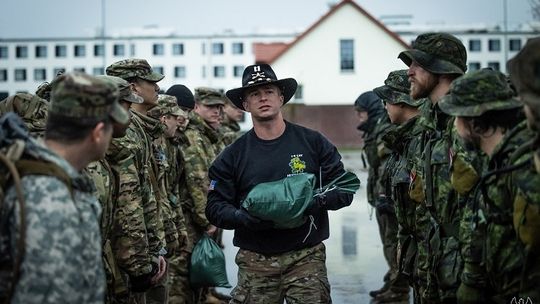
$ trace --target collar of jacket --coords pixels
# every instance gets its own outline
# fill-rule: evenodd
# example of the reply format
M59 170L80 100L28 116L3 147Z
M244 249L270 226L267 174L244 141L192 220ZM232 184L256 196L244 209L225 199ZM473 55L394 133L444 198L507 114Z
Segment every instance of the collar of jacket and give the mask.
M143 128L146 133L147 134L153 139L155 139L162 135L163 135L166 126L158 120L150 117L146 115L140 113L136 111L132 111L133 117L133 119L137 119L140 124Z

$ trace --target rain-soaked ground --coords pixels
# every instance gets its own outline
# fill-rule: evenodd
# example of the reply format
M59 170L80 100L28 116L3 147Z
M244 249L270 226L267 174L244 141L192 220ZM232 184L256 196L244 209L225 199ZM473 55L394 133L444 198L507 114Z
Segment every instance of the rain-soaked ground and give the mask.
M355 195L351 206L335 211L329 212L330 220L330 238L324 242L327 249L327 265L329 278L331 286L332 301L336 304L369 303L371 298L367 293L382 286L382 278L387 268L382 252L382 248L375 216L370 220L371 209L367 204L365 190L367 175L359 156L359 151L342 152L344 167L357 174L361 181L361 187ZM239 248L232 246L232 231L224 231L223 237L229 282L234 287L237 281L237 267L233 260ZM230 289L218 288L219 292L230 294Z

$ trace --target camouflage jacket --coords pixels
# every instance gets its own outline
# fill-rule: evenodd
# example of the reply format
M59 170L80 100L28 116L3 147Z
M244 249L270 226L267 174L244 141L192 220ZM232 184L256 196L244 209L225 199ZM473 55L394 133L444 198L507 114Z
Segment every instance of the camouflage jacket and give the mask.
M31 140L35 144L34 151L39 158L56 164L68 174L71 180L71 189L56 177L41 175L25 175L21 182L24 192L26 220L26 246L19 279L14 292L11 303L102 303L104 298L105 277L103 269L99 220L101 213L101 208L97 200L93 195L94 189L92 181L78 172L65 160L47 148L41 143ZM4 201L6 212L2 213L2 222L7 223L7 232L0 234L0 237L8 237L11 241L11 255L17 256L15 241L19 238L20 216L14 185L7 189Z
M238 138L239 138L241 134L240 129L240 125L235 121L231 120L226 117L222 123L219 129L220 134L221 132L222 140L225 146L229 145L233 142Z
M532 171L530 159L531 155L530 151L520 157L516 157L517 150L532 138L532 132L526 128L525 122L523 122L506 133L503 139L495 149L489 160L487 171L478 187L482 194L478 209L478 229L484 229L485 237L483 244L483 263L487 277L489 297L495 299L507 301L516 296L530 296L536 299L540 299L537 283L540 276L540 261L537 254L527 255L526 244L527 239L521 232L528 230L524 220L528 217L530 221L538 220L539 193L538 186L539 176ZM514 169L510 167L520 163L525 164ZM538 223L530 222L529 224L538 226ZM525 206L529 206L530 210L526 210Z
M377 206L377 201L382 192L383 194L385 189L381 189L381 181L380 177L381 169L384 167L384 163L390 155L390 150L385 147L382 138L391 126L388 116L384 113L378 121L372 132L364 134L363 138L364 142L364 152L366 156L369 167L367 187L367 196L369 204L375 207Z
M184 132L189 144L182 148L182 152L185 163L186 180L191 200L185 202L193 204L184 206L195 224L204 229L210 225L205 215L207 192L209 184L208 173L211 164L221 150L218 148L221 146L219 133L210 127L198 114L191 112L189 124Z

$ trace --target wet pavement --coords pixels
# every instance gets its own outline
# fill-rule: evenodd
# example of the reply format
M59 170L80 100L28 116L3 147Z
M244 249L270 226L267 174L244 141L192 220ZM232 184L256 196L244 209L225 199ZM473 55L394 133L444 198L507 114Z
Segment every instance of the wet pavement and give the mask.
M382 287L382 276L386 273L387 267L382 252L382 247L374 212L370 221L371 208L367 204L365 189L367 178L367 172L363 167L358 151L342 152L344 168L357 174L361 181L361 187L355 195L351 206L335 211L329 212L330 220L330 238L324 242L327 249L327 265L333 303L338 304L369 303L371 299L367 292ZM233 262L238 248L232 245L232 231L224 231L223 240L225 247L226 264L229 281L233 287L237 284L237 265ZM229 294L231 289L219 288L220 292Z

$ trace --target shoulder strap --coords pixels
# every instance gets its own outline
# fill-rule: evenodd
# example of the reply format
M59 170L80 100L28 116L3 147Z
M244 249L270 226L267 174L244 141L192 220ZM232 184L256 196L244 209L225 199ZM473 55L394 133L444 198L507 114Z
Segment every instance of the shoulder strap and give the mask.
M59 166L53 163L40 160L21 159L17 161L16 160L15 164L20 176L33 175L37 175L52 176L56 177L62 181L68 188L73 198L73 189L72 180L66 171Z

